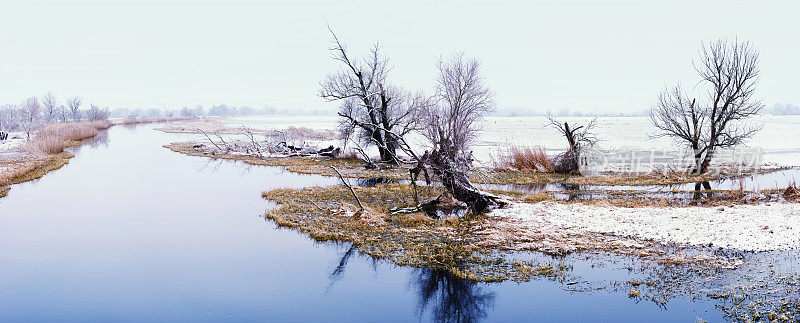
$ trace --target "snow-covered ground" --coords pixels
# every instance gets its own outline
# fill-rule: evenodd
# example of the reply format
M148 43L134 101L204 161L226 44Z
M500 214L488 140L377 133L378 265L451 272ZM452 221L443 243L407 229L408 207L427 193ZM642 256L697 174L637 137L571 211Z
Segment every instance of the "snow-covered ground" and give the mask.
M492 211L491 216L507 219L525 224L526 230L545 231L561 231L561 233L601 233L667 243L711 246L750 251L788 250L800 248L800 203L774 203L758 205L743 205L728 207L681 207L673 208L651 207L630 208L577 204L567 204L552 202L542 202L535 204L514 204L507 208Z
M24 145L25 141L25 135L22 133L10 133L9 138L0 142L0 158L6 157L16 151Z

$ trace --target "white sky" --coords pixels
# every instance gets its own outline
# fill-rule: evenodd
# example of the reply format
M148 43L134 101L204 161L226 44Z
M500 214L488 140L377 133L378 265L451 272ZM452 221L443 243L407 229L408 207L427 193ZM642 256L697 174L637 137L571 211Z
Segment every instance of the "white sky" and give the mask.
M482 61L485 76L500 107L520 107L542 111L567 107L575 111L635 112L648 108L662 88L677 81L691 87L698 81L691 64L701 41L733 36L752 41L761 52L762 78L758 94L769 107L775 102L800 102L800 39L800 2L735 1L572 1L300 1L244 2L134 1L46 2L0 0L0 103L18 103L25 97L53 90L60 100L76 94L103 106L134 108L169 107L220 104L260 106L268 104L278 108L315 109L333 106L316 97L320 80L338 68L327 54L330 38L325 24L330 24L348 45L352 55L365 53L371 43L380 41L393 67L390 81L405 88L431 90L437 57L462 50Z

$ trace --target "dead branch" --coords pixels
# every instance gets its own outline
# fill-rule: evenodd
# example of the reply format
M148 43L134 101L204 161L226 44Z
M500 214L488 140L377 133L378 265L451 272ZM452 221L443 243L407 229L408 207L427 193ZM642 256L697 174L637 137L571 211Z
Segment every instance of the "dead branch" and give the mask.
M354 190L351 185L347 182L339 171L334 167L330 165L328 165L337 175L343 184L344 185L349 189L351 193L358 205L360 210L363 212L364 208L360 200L354 191Z
M217 148L222 151L223 149L213 141L207 133L203 130L199 128L196 128L196 130L202 133L207 139L207 140Z

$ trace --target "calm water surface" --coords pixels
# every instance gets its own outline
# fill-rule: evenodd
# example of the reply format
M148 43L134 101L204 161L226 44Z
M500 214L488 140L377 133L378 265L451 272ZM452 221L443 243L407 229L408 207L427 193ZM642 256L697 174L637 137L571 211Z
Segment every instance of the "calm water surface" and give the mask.
M697 316L713 322L721 319L711 303L674 299L663 308L648 302L637 302L616 291L571 292L571 287L547 279L528 283L474 284L454 279L441 272L393 266L349 251L348 245L318 244L293 231L280 229L260 216L270 206L259 194L269 188L335 184L332 178L289 173L273 167L251 167L239 162L223 162L177 154L161 146L191 136L160 133L147 126L128 128L116 126L100 139L82 146L68 165L38 181L14 186L7 197L0 200L0 322L61 321L409 321L520 321L572 321L576 320L619 321L694 321ZM588 264L576 260L573 274L584 280L630 279L623 260L604 269L590 269Z

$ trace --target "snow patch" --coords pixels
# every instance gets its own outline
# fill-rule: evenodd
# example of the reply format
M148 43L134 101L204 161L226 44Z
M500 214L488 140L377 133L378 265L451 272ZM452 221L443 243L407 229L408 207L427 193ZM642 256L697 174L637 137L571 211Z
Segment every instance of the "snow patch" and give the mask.
M523 221L533 230L562 230L573 233L601 233L667 243L714 246L745 251L763 251L797 249L800 245L800 203L774 203L759 205L743 205L728 207L649 207L627 208L578 204L567 204L551 202L542 202L535 204L514 204L504 209L494 210L491 215L516 221Z

